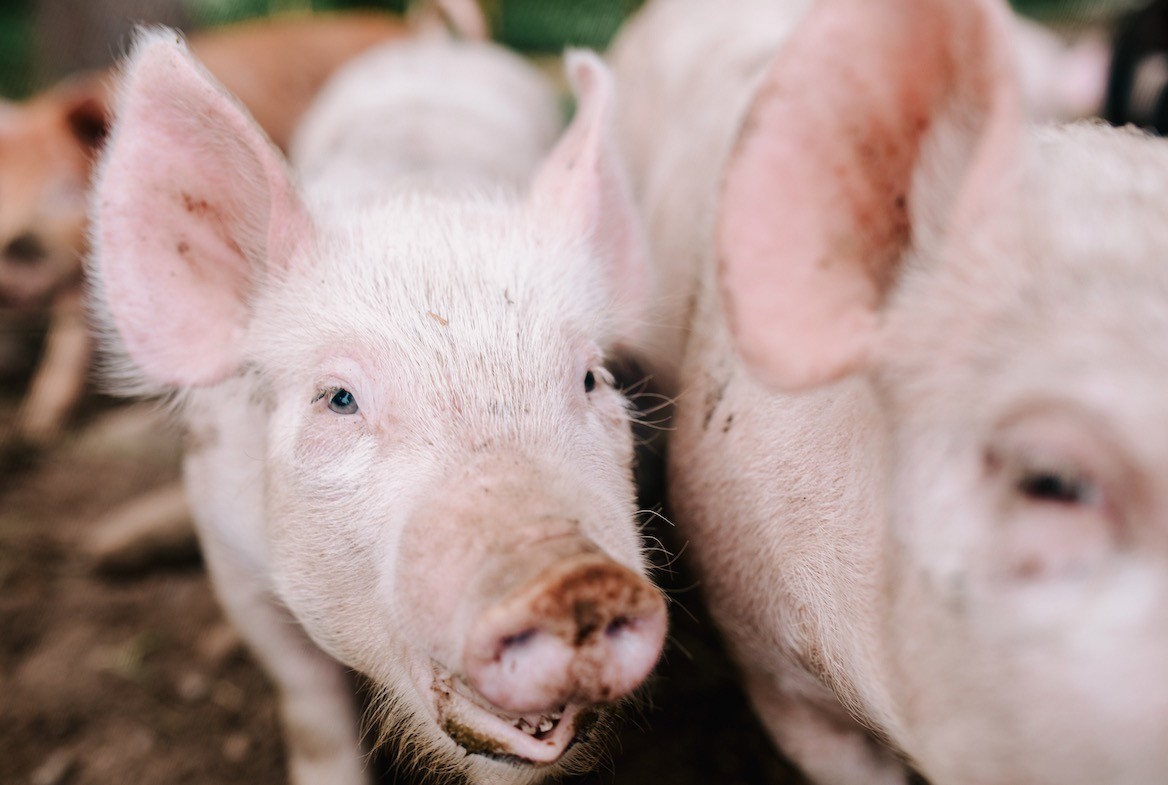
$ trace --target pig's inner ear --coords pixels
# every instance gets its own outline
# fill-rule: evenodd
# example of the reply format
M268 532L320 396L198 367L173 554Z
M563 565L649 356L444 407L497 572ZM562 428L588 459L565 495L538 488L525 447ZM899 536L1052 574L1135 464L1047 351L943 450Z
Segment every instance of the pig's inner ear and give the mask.
M982 143L1007 144L993 129L1014 113L1007 38L995 7L979 0L821 0L769 68L752 104L727 169L716 235L727 312L740 355L763 380L781 389L798 389L829 381L862 365L877 334L880 310L906 248L924 231L949 230L957 184L992 179L993 155L981 155Z
M94 264L112 320L130 356L145 374L159 383L182 386L214 383L235 372L241 360L240 339L249 321L249 299L267 269L285 264L295 245L305 240L309 224L281 157L246 113L196 63L172 34L156 33L142 37L128 67L118 107L119 112L95 193L95 235Z
M600 265L611 300L615 302L621 322L619 340L635 345L649 289L648 247L614 137L613 116L615 99L613 77L596 54L578 49L567 53L565 67L577 100L577 111L568 129L537 172L530 193L534 208L543 219L588 238L596 263Z

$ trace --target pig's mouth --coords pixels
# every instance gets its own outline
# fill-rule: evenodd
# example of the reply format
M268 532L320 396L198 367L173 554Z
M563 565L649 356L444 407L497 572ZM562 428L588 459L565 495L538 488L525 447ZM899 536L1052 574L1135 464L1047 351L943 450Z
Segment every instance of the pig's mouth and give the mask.
M440 727L457 744L470 753L517 765L544 766L556 763L578 739L588 713L583 706L569 704L547 712L528 714L514 714L498 709L461 680L434 663L432 687Z

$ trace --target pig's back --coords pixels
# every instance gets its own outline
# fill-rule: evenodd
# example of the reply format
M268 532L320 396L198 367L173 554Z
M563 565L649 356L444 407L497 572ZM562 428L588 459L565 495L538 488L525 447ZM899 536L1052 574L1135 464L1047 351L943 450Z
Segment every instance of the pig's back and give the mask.
M636 196L646 218L656 276L655 306L645 353L662 387L673 389L690 316L698 273L706 253L720 174L757 79L809 5L809 0L736 0L714 4L700 0L656 0L645 7L624 29L609 54L617 78L619 98L618 127L622 150L628 162Z
M325 80L347 61L378 43L404 38L410 30L401 19L387 14L370 12L294 15L229 26L195 35L190 42L191 50L222 84L244 104L277 146L287 151L293 130Z
M386 191L387 184L408 177L416 188L418 179L450 180L460 183L521 185L529 178L540 158L552 145L563 123L556 92L548 81L524 60L490 43L428 39L387 45L370 51L347 66L327 84L294 136L291 158L309 192L338 189L362 200Z

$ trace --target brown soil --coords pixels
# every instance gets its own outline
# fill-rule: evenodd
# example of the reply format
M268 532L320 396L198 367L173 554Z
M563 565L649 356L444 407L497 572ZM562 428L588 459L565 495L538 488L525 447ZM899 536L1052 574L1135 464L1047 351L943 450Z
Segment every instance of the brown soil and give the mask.
M286 781L272 688L221 616L197 557L157 564L138 574L109 577L95 573L81 546L96 517L143 491L162 486L177 476L177 439L150 406L117 407L108 401L90 405L71 437L59 448L37 455L0 444L0 783L43 785L96 785L206 783L259 785ZM788 766L778 759L750 716L706 622L696 622L682 606L692 605L696 591L676 592L671 643L645 703L626 721L610 762L577 783L753 784L797 782ZM0 402L0 435L5 434L14 414L14 386ZM693 583L675 571L674 591ZM402 781L387 770L383 782Z

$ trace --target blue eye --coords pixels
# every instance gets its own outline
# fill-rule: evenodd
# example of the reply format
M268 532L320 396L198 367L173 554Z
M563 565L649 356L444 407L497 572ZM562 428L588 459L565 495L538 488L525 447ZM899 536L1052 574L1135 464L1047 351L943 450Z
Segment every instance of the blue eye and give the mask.
M330 399L328 405L331 411L336 413L345 415L354 414L358 411L358 405L353 394L342 388L336 390Z

